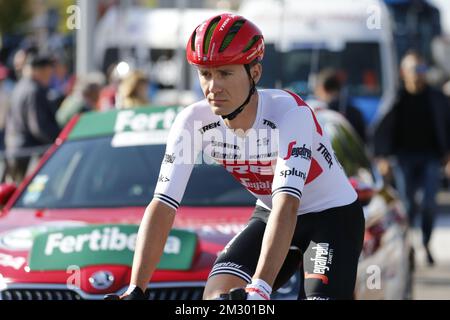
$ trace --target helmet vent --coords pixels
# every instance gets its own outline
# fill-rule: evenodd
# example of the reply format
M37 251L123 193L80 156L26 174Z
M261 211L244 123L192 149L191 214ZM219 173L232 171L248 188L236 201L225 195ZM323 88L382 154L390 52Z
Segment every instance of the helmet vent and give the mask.
M223 41L221 47L220 46L219 52L223 52L229 45L237 33L245 22L245 20L238 20L233 23Z
M261 40L261 36L259 35L257 35L253 37L247 44L243 51L243 52L247 52L260 38Z
M211 22L207 29L205 38L204 39L203 54L207 55L209 47L212 35L217 25L221 19L220 15L213 20Z
M191 49L194 53L195 49L195 43L197 30L195 30L192 35L191 38Z

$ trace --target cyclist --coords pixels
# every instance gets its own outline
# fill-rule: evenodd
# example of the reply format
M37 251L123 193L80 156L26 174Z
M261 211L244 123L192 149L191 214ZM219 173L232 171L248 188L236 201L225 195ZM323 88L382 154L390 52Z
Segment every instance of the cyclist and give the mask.
M253 23L241 16L223 13L205 21L194 30L187 45L187 60L198 69L199 78L205 99L189 106L179 113L171 129L154 197L146 209L138 234L130 286L121 299L142 298L161 255L194 164L200 155L211 158L224 167L257 198L255 210L247 225L225 248L218 257L209 276L204 292L204 299L215 299L235 287L245 287L248 300L269 300L272 291L281 286L291 275L302 267L304 271L300 298L317 299L352 299L359 257L362 247L364 228L364 216L356 194L334 154L330 143L312 111L299 96L284 90L257 90L255 86L261 78L264 47L263 35ZM189 138L201 135L201 139Z

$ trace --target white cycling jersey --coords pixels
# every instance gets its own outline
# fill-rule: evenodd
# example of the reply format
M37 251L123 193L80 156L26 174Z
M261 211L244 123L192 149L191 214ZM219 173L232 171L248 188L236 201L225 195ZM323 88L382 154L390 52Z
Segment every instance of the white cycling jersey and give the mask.
M202 161L214 162L224 167L257 198L257 204L270 210L272 206L272 197L278 193L285 193L301 199L298 214L322 211L331 208L347 205L355 201L357 196L336 157L329 141L317 120L314 113L299 96L287 91L272 89L257 91L259 97L256 118L252 127L245 135L228 128L221 117L213 113L206 99L187 107L179 113L170 131L157 185L153 196L176 210L179 206L194 165Z

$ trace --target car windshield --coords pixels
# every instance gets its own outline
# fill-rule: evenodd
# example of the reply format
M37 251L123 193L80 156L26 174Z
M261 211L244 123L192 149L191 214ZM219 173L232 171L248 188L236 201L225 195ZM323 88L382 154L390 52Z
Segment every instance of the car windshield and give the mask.
M45 164L27 186L14 207L29 208L89 208L139 206L146 206L152 198L165 148L165 145L147 145L120 147L112 147L112 137L97 138L66 142ZM255 198L220 166L201 164L194 168L181 205L192 206L252 206L255 202Z
M346 43L340 50L333 50L319 44L295 48L282 54L275 50L273 46L268 46L267 52L265 56L264 66L265 70L275 71L264 74L260 85L264 87L280 86L284 88L289 88L304 95L312 94L312 76L326 68L332 68L336 70L341 78L345 81L348 96L367 96L376 97L381 96L382 84L382 80L379 43Z

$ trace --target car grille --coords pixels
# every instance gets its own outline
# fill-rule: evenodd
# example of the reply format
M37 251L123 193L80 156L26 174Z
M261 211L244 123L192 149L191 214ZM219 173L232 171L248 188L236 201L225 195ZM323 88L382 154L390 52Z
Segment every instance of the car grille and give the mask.
M8 289L0 292L0 299L5 300L82 300L81 296L76 293L76 292L69 290L42 289L41 289Z
M0 292L0 300L84 300L81 295L74 291L66 289L8 289ZM173 288L153 288L150 292L150 300L199 300L202 298L204 287L175 287ZM103 295L97 297L101 299Z
M150 300L201 300L203 295L203 287L176 287L174 288L155 288L150 290Z

